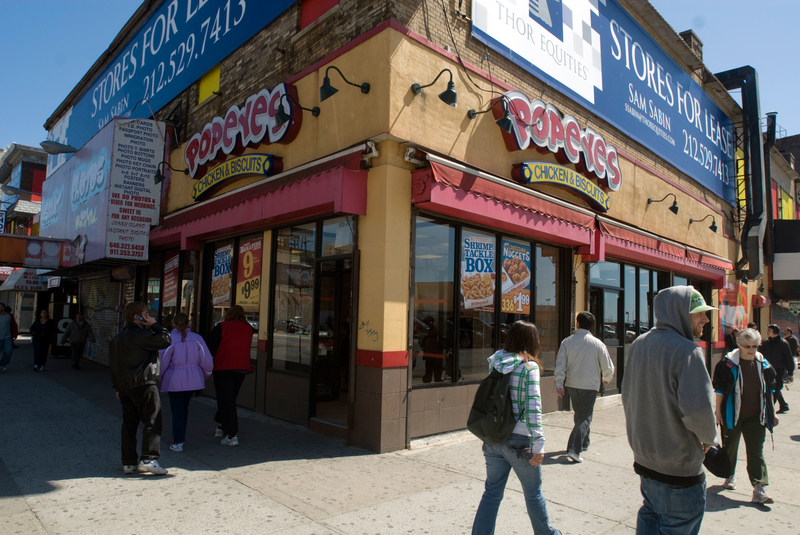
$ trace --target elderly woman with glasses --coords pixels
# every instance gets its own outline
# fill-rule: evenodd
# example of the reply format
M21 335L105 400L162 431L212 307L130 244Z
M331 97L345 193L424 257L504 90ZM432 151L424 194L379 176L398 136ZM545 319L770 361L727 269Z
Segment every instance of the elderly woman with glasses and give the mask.
M749 328L740 332L737 340L738 348L730 352L716 365L713 377L713 385L716 395L716 421L721 427L723 445L730 459L731 475L725 480L723 487L730 490L735 489L735 469L740 438L744 437L747 460L747 470L753 489L752 502L762 504L773 503L773 499L767 495L765 488L768 484L767 468L763 454L763 448L767 428L770 432L778 422L772 401L772 393L776 376L775 371L761 353L757 351L762 337L756 330Z

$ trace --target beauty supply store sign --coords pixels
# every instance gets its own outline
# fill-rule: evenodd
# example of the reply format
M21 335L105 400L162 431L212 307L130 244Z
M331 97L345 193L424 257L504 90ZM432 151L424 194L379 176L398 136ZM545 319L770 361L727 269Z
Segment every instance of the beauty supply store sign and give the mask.
M183 91L289 8L297 0L163 0L149 17L139 26L138 30L109 63L106 69L94 78L84 93L48 133L48 139L80 148L116 116L145 118L165 106ZM48 176L68 159L68 154L48 157ZM147 103L138 103L143 99L147 99Z
M535 3L511 0L472 0L472 36L572 98L631 137L638 141L731 204L735 203L734 144L732 122L691 77L613 0L539 0Z
M157 166L164 158L164 123L148 120L117 119L108 124L65 164L43 183L40 236L82 241L85 245L83 252L83 262L106 258L147 261L150 226L158 224L160 206L161 186L154 183Z

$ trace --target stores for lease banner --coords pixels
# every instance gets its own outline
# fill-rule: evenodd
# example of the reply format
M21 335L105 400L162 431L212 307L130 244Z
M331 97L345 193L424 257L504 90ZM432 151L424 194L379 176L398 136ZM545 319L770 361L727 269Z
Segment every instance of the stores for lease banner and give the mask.
M154 107L155 118L167 123L159 222L149 232L148 265L135 267L129 289L166 323L176 312L188 312L195 330L206 335L232 305L241 305L256 331L252 345L253 368L239 397L239 405L383 452L404 448L412 439L463 428L477 385L487 372L486 358L502 345L512 322L525 319L538 325L542 342L544 411L563 409L551 378L560 341L571 333L577 311L589 309L597 316L596 334L608 345L617 373L604 395L618 394L630 342L654 325L652 298L662 287L690 283L716 304L719 290L738 289L732 267L740 252L730 210L736 200L732 126L743 112L724 91L705 91L690 75L698 60L669 27L644 23L641 2L578 2L587 12L558 11L564 31L545 34L545 20L527 15L524 24L544 43L557 41L575 56L579 36L585 53L572 75L518 56L478 0L472 5L472 26L423 11L416 1L390 15L343 0L298 32L296 19L310 16L305 3L288 5L216 64L218 89L199 102L206 74ZM167 2L142 8L118 38L118 51L171 5ZM716 315L702 340L710 367L724 333ZM621 25L638 39L633 49L612 45ZM714 126L704 142L695 131L703 113ZM703 143L704 163L682 150L685 143ZM259 59L266 49L278 57L281 69ZM352 23L359 31L345 37L333 30ZM637 53L629 70L615 54ZM225 3L210 0L201 9L211 14ZM650 71L642 80L636 72L640 56ZM282 63L285 52L297 59L297 68ZM100 78L111 59L92 72ZM453 41L445 32L458 23ZM457 97L445 90L451 78Z

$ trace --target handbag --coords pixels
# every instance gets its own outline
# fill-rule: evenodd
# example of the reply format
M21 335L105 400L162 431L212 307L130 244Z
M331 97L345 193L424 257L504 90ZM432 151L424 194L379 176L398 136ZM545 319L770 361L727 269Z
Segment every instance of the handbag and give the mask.
M730 460L723 444L711 446L705 454L703 465L714 475L721 478L728 478L732 475L731 470Z

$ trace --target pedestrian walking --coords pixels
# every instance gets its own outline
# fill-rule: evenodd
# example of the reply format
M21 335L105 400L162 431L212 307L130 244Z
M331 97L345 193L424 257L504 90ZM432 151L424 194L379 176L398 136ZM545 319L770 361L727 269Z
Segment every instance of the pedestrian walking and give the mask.
M767 430L771 432L777 421L772 400L771 391L776 379L775 370L757 349L761 341L761 336L756 330L746 329L739 334L738 341L739 348L725 355L715 367L713 381L716 397L715 420L722 430L722 442L730 461L731 475L723 483L723 488L731 490L736 489L735 469L737 461L740 438L744 438L747 460L747 470L753 489L752 502L762 504L773 503L773 499L767 495L765 488L769 483L766 463L762 452Z
M564 396L565 388L571 402L574 413L574 426L567 443L567 458L576 463L582 462L581 452L588 450L590 442L590 425L592 420L594 407L601 384L607 385L613 377L614 367L604 343L590 333L595 323L595 316L586 310L577 315L578 328L574 334L563 340L557 355L555 374L556 393L560 397Z
M169 333L150 316L144 303L133 302L126 305L123 311L124 327L109 343L109 367L113 386L122 405L123 419L121 438L121 449L124 474L131 474L136 471L164 475L168 471L159 465L162 420L160 396L157 385L159 381L159 350L169 348L171 341ZM137 434L140 421L143 425L141 457L137 453Z
M738 347L738 342L739 329L733 328L729 334L725 338L726 348L728 352L736 350Z
M12 337L12 344L14 350L20 347L16 343L19 334L19 330L18 325L15 319L12 308L7 305L3 305L0 303L4 307L5 313L9 315L11 319Z
M87 342L95 343L96 339L91 324L86 321L82 313L78 312L75 316L74 321L70 322L65 331L61 337L61 344L69 343L72 354L72 366L75 370L79 370L80 364L80 360L84 353Z
M254 330L246 320L244 309L238 305L234 305L226 312L224 320L216 325L209 334L208 346L213 356L213 377L216 393L218 409L214 418L218 425L214 435L218 438L222 437L221 444L228 446L239 446L238 430L237 397L246 375L253 372L250 355Z
M793 377L794 369L794 361L791 354L790 346L785 340L780 337L780 328L775 324L769 324L767 332L769 337L761 343L760 351L766 359L775 370L776 378L773 394L773 403L777 402L780 405L777 414L782 414L789 411L789 407L783 396L782 391L784 383L784 376Z
M161 352L161 391L168 393L172 418L173 443L170 447L171 451L182 452L185 446L189 404L193 395L204 388L206 378L211 375L213 367L213 357L203 338L188 327L189 319L185 313L177 313L173 319L174 328L171 334L171 346Z
M0 372L5 372L10 362L14 346L13 341L15 337L14 330L16 323L11 315L6 311L6 307L4 303L0 303Z
M706 500L706 485L703 464L705 452L717 441L712 384L706 368L704 351L694 343L694 337L702 337L704 324L710 323L705 311L716 309L706 304L701 294L690 286L675 286L660 291L653 300L657 326L635 340L630 347L622 383L622 400L625 414L628 440L634 454L634 470L640 477L640 488L644 501L638 513L636 533L640 535L667 534L698 534L704 513Z
M798 342L797 338L793 334L793 330L787 327L784 331L784 338L790 346L790 350L793 360L793 370L796 370L797 368L798 353ZM793 371L792 374L793 378Z
M48 309L42 309L39 314L39 319L35 320L30 329L34 354L34 371L40 372L45 371L45 367L49 351L57 336L57 328L56 323L50 318Z
M504 349L497 352L488 358L490 371L497 370L505 374L511 374L510 383L514 418L517 422L509 439L501 444L483 444L487 473L484 493L474 519L472 535L494 534L499 506L502 500L508 477L512 467L521 484L533 530L536 535L560 535L560 531L550 526L546 503L541 491L542 477L541 467L544 457L544 437L542 428L540 383L541 363L539 359L540 341L538 330L534 324L523 321L516 321L508 332Z

